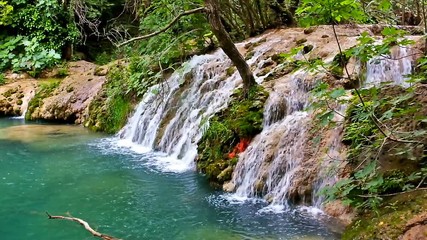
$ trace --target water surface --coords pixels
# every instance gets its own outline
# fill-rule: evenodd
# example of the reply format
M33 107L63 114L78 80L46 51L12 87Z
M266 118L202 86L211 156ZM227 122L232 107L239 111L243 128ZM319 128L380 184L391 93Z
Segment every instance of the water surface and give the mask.
M278 214L258 210L266 206L262 202L242 204L229 203L219 192L212 191L202 176L192 171L181 173L169 173L161 171L150 164L152 154L136 154L126 150L113 148L113 137L94 133L80 127L42 124L25 124L23 120L0 119L0 239L59 239L63 240L86 239L96 239L76 223L58 220L47 220L45 210L54 215L71 215L88 221L98 231L124 239L291 239L337 239L338 235L333 233L325 219L302 211L295 210Z

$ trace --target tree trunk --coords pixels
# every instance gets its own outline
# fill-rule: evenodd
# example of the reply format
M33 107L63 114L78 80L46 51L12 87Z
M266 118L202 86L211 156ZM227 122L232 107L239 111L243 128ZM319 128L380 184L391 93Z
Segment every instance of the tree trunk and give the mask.
M252 86L256 85L255 79L251 70L249 66L234 44L230 37L228 33L225 29L221 21L219 8L219 4L218 0L204 0L207 13L207 17L212 29L212 31L216 37L222 49L225 53L231 60L236 67L243 81L243 87L246 94Z

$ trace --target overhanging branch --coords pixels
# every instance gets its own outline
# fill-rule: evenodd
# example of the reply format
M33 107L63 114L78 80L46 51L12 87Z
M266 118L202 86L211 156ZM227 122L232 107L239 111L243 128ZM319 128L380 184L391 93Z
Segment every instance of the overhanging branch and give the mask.
M163 28L157 31L146 35L135 37L123 42L116 45L117 47L121 47L135 41L141 40L153 37L160 34L164 32L174 25L178 20L184 16L185 16L197 13L201 13L205 11L205 9L204 7L200 7L198 8L186 11L181 13L177 16L167 25Z

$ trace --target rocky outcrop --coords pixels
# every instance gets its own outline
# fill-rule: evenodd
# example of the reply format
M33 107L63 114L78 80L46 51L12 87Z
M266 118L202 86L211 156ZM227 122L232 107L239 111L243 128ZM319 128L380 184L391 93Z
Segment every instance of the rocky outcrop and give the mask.
M43 74L43 78L37 79L32 78L25 74L6 74L7 81L5 85L0 86L0 116L20 116L25 117L30 120L45 120L81 124L88 118L89 105L93 99L101 89L106 79L105 75L108 73L108 66L103 67L99 67L95 64L84 61L82 61L68 63L67 69L61 69L61 74L55 69ZM64 75L68 76L64 78L59 77Z
M36 91L38 85L37 81L24 74L21 75L17 74L10 74L6 76L8 82L4 85L0 86L0 116L23 116L27 109L29 100L33 97Z
M402 240L420 240L427 239L427 212L424 212L414 217L406 223L405 232L400 238Z
M58 86L51 86L51 91L43 92L44 96L30 103L29 113L27 114L26 118L32 120L39 119L81 124L88 118L88 107L93 98L94 98L101 89L106 79L105 74L100 74L99 68L95 64L84 61L79 61L77 62L72 62L68 64L68 76L59 82Z

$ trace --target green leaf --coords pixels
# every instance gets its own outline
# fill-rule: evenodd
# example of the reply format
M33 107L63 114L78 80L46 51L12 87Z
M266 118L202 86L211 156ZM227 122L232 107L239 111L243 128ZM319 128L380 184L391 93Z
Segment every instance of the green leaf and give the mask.
M336 99L340 97L345 95L346 94L346 90L345 92L344 88L339 88L334 90L333 90L330 95L331 98Z

